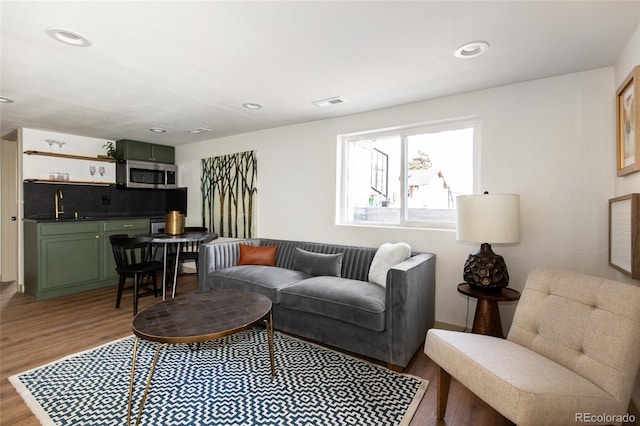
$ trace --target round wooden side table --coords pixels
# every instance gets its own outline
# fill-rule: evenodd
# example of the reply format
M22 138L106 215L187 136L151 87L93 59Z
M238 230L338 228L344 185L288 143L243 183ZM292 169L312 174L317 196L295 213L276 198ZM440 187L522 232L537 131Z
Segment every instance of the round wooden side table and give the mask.
M477 302L474 318L472 332L478 334L483 334L504 338L498 304L498 302L515 301L519 300L520 296L519 292L513 289L506 287L499 289L485 289L469 285L468 283L460 283L457 287L457 291L464 295L476 298Z

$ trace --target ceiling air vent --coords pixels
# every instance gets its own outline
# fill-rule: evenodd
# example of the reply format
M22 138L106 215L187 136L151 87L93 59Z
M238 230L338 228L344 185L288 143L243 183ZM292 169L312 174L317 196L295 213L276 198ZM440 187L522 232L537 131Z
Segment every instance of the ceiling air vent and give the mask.
M209 132L211 132L211 129L200 127L201 128L196 128L188 131L188 133L193 134L199 134Z
M325 107L337 104L343 103L344 101L341 97L337 96L338 97L334 97L322 100L312 102L316 105L320 107Z

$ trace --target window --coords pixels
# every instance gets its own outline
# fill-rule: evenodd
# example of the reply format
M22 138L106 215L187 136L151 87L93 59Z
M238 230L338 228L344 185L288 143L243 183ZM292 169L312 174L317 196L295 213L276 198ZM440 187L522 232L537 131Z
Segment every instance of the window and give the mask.
M467 119L387 130L367 132L340 136L342 156L338 222L342 224L352 224L402 226L426 226L455 227L455 196L473 193L474 188L476 139L479 135L479 119Z

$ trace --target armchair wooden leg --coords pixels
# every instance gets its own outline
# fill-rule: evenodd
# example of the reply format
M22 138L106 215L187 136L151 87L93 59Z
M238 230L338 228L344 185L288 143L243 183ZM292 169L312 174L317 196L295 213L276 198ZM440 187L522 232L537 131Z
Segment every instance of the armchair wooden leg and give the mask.
M450 384L451 379L451 375L442 368L438 366L437 373L437 419L443 420L445 416L447 403Z

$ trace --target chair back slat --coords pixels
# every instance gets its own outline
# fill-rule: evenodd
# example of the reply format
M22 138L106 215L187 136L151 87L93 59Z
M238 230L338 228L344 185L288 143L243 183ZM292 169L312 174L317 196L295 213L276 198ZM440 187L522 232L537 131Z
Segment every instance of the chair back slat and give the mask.
M124 234L117 234L110 236L110 240L115 262L118 270L123 270L142 263L152 261L152 249L149 238L143 237L130 237Z

